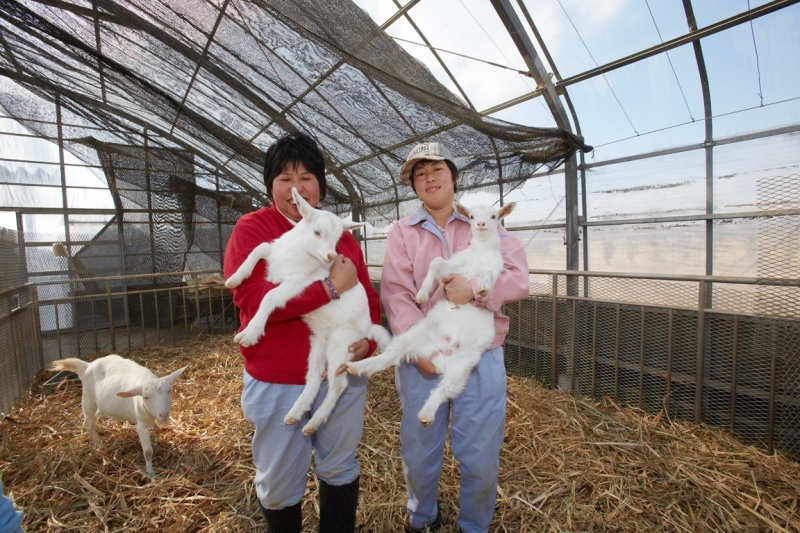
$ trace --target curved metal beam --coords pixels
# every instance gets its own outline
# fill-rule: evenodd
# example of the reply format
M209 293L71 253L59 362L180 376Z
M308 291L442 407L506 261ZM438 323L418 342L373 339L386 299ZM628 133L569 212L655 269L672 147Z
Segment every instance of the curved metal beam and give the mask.
M517 47L533 78L541 89L544 100L560 129L573 133L567 112L558 95L552 81L553 73L548 73L519 18L508 0L491 0L495 9ZM566 266L567 270L579 270L579 246L580 237L578 203L577 168L576 158L574 154L565 161L565 208L566 224L565 228ZM568 294L577 294L577 280L568 280Z
M548 73L519 18L508 0L491 0L492 4L517 47L533 78L542 89L542 95L559 128L572 133L572 129L565 109L561 103L552 80L552 74Z

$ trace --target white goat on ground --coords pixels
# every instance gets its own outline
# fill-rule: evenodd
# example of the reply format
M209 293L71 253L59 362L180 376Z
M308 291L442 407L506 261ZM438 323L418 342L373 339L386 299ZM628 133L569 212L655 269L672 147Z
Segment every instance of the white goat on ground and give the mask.
M66 370L77 374L82 383L82 407L84 415L84 428L96 445L100 445L100 438L96 430L97 418L101 416L120 421L125 421L135 424L145 458L147 474L151 477L156 476L152 464L153 451L150 438L150 430L154 429L156 443L158 439L159 425L165 424L170 416L171 388L173 382L189 366L185 366L165 377L160 378L146 368L128 359L112 354L95 360L89 363L76 358L61 359L50 363L47 370L54 371Z
M456 305L444 299L435 304L425 317L402 334L396 336L379 356L348 364L348 372L357 375L371 375L398 363L402 358L411 361L430 358L441 378L418 414L420 422L426 426L432 423L439 405L461 393L465 387L470 372L495 337L494 313L486 308L470 304ZM469 246L446 260L438 256L431 262L428 272L416 296L416 302L422 303L427 301L434 282L457 273L468 280L476 280L479 296L488 296L504 267L498 230L500 220L513 211L516 203L510 203L499 209L489 206L479 206L468 209L456 201L454 208L470 221L472 236Z
M244 346L251 346L263 335L268 317L276 309L284 306L289 300L298 295L311 283L327 277L336 255L335 247L344 230L359 228L364 224L347 223L335 214L313 208L292 188L292 195L302 217L295 227L270 243L263 243L254 248L239 268L224 284L228 287L236 287L251 274L256 263L263 258L268 263L267 280L278 285L264 296L257 312L245 328L233 339ZM303 434L311 435L325 422L347 384L346 374L334 375L337 369L350 360L349 346L364 338L372 338L382 348L392 339L385 327L371 323L368 299L364 287L358 282L355 287L342 293L340 297L303 316L311 332L309 360L305 388L283 420L287 424L295 424L310 409L322 383L322 375L327 366L329 386L327 396L303 429Z

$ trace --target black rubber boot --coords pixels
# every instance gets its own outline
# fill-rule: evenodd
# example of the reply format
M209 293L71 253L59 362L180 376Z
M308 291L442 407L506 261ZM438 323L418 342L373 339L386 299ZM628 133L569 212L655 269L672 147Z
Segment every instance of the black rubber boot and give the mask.
M319 533L351 533L355 532L356 512L358 502L359 482L359 476L352 482L345 485L335 486L329 485L320 479L320 490L319 488L320 502Z
M266 521L266 531L269 533L302 533L302 515L301 502L287 508L273 510L264 508L259 501L259 503L262 513Z

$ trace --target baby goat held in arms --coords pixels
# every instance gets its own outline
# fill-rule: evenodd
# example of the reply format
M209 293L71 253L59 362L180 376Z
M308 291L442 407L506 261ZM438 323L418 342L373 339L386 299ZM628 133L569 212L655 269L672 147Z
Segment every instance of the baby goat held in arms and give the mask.
M159 378L153 372L129 359L113 354L95 360L89 363L76 358L56 360L48 365L48 370L53 371L67 370L77 374L82 383L82 405L84 416L84 428L95 444L100 445L100 438L96 430L98 416L134 423L144 452L147 474L151 477L156 476L152 465L153 451L150 438L150 430L154 428L157 442L159 425L165 424L170 417L171 387L175 379L179 377L188 366L183 367L165 377Z
M435 304L425 317L400 335L395 336L391 343L376 357L348 364L348 373L359 375L370 375L396 364L402 359L410 361L430 358L441 379L418 414L419 421L426 426L432 423L439 405L461 393L466 385L470 372L490 345L495 336L494 313L487 308L472 304L458 305L444 299ZM447 260L438 257L431 261L428 272L416 296L417 303L426 303L434 283L454 274L476 281L476 291L480 297L487 297L504 268L498 229L501 219L513 211L516 203L510 203L499 209L491 206L466 207L456 202L454 206L457 212L469 220L472 233L470 245Z
M244 329L233 339L244 346L253 345L263 334L270 314L301 293L309 284L326 278L337 255L335 247L344 230L356 229L364 224L346 224L344 220L332 213L312 208L293 188L291 194L303 218L294 227L272 242L258 244L225 284L229 288L237 287L251 273L256 263L263 258L267 263L267 280L278 285L264 296L257 312ZM353 287L342 293L340 297L302 316L311 332L309 357L304 389L283 420L287 424L295 424L310 410L322 383L322 376L327 366L329 386L327 394L321 405L303 428L303 433L310 435L327 420L339 397L347 386L347 375L334 375L337 369L350 360L349 346L364 338L371 338L382 348L392 339L385 327L371 323L367 294L360 282Z

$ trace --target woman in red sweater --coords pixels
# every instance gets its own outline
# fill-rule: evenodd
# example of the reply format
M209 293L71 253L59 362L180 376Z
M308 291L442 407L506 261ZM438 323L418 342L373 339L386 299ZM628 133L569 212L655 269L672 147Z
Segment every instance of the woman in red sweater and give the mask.
M324 281L315 281L284 307L276 310L269 316L264 336L253 346L240 348L244 361L244 384L241 401L245 418L256 426L251 448L256 469L254 486L270 532L300 532L302 528L301 500L307 484L307 474L314 456L314 471L320 482L320 532L354 532L360 470L356 458L356 448L362 436L366 393L366 378L348 375L349 385L338 401L326 424L310 437L302 433L303 422L288 426L282 420L303 389L310 347L310 331L301 316L328 303L334 295ZM267 151L263 178L273 205L242 216L234 228L225 251L224 272L226 278L235 272L256 245L272 241L291 229L302 217L290 194L293 187L313 208L326 196L325 160L315 141L305 134L295 133L280 138ZM367 292L372 323L380 324L380 307L378 295L371 285L360 246L350 232L344 232L336 247L338 255L328 277L338 295L361 283ZM245 327L257 310L264 295L276 286L266 280L266 264L261 260L251 274L239 287L232 289L234 302L240 310L241 326ZM374 341L363 339L351 346L352 360L361 360L375 350ZM317 408L328 390L324 381L311 412Z

